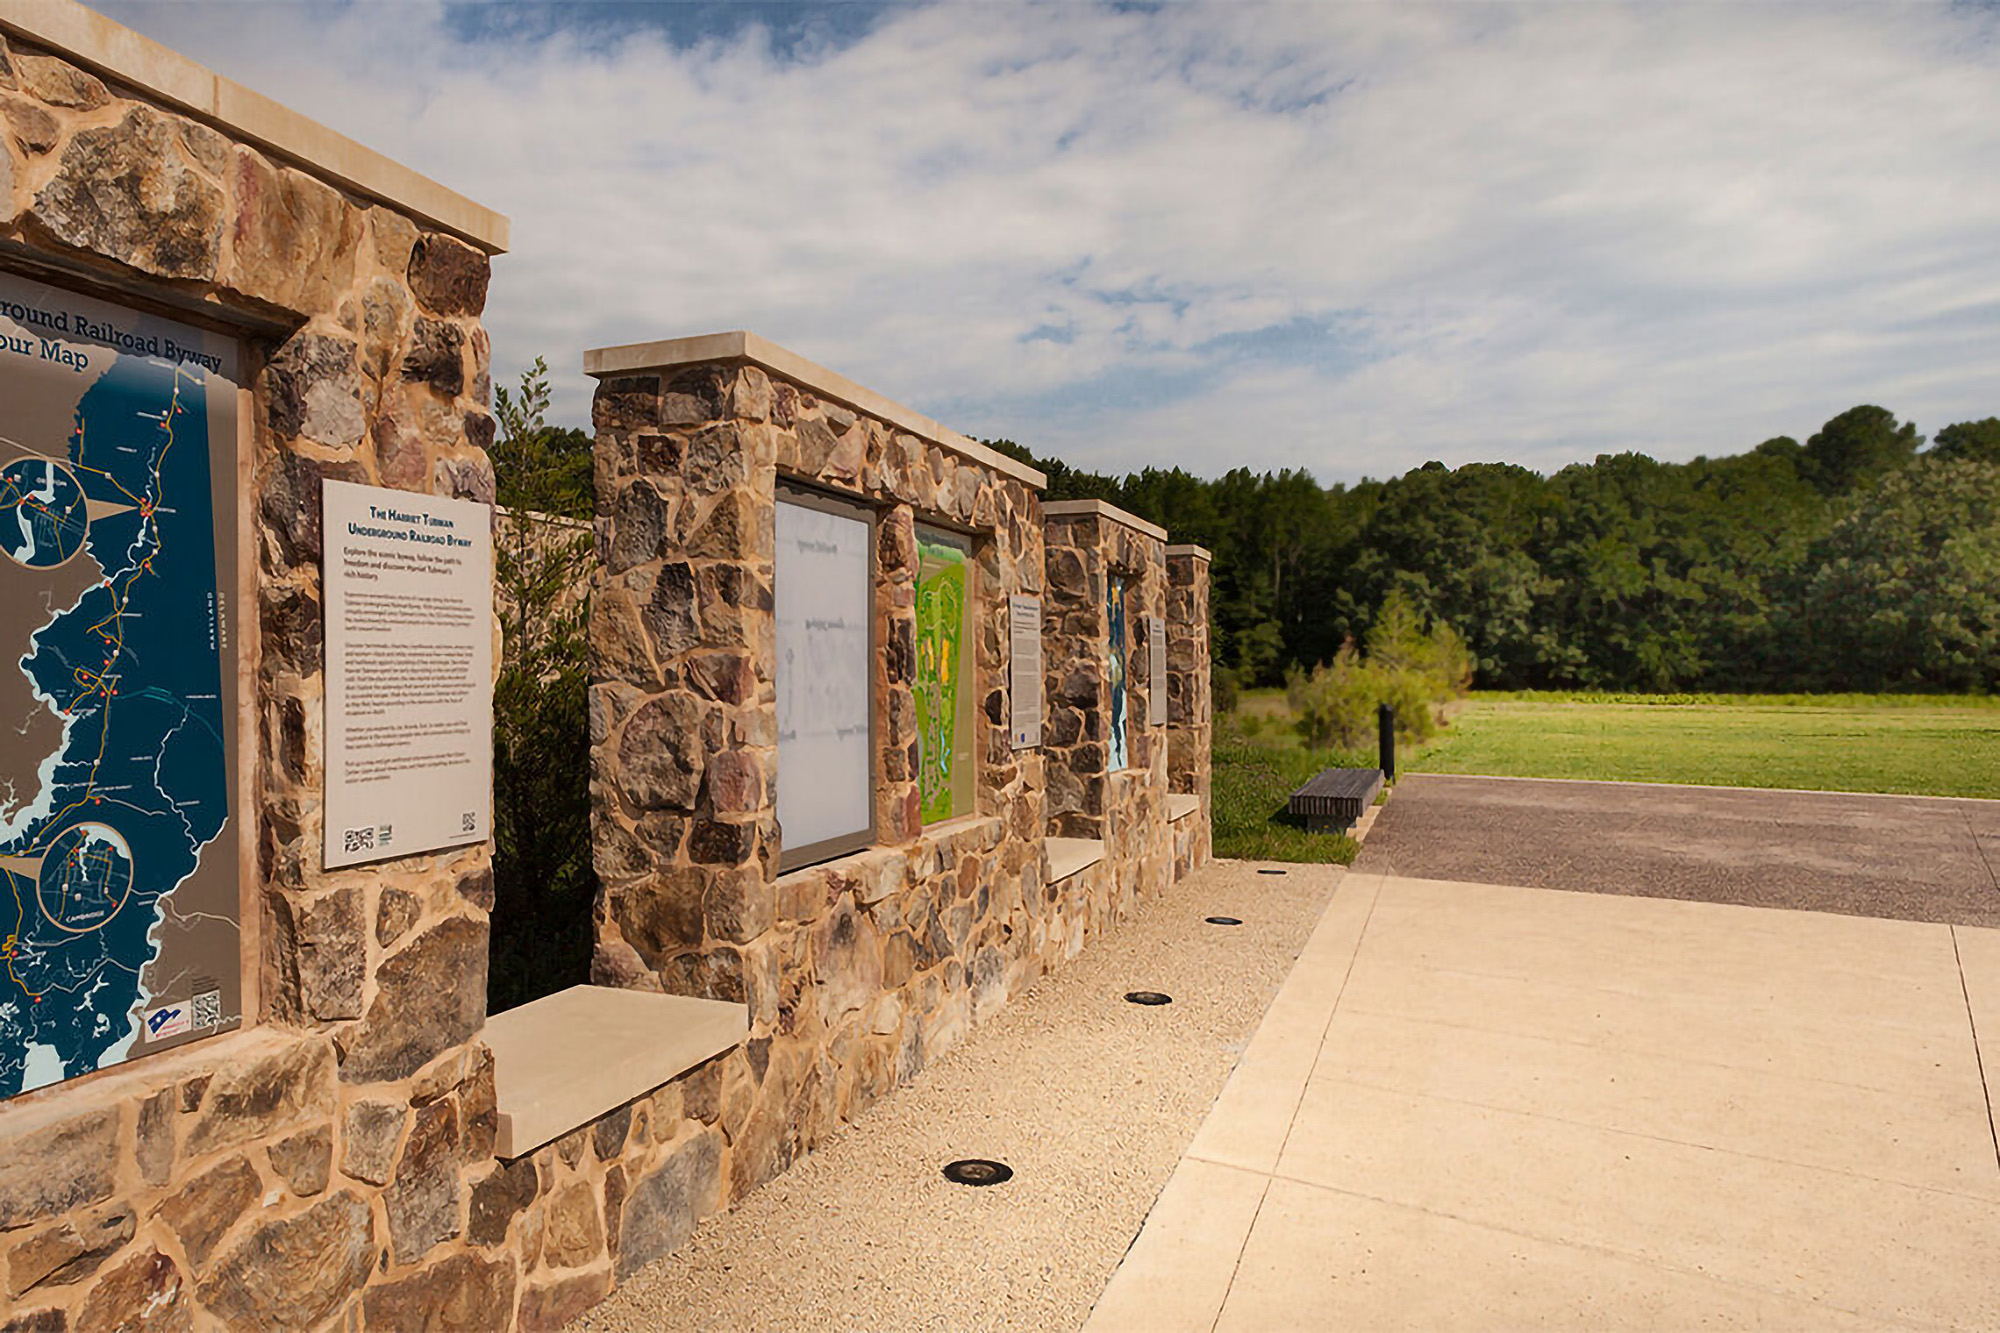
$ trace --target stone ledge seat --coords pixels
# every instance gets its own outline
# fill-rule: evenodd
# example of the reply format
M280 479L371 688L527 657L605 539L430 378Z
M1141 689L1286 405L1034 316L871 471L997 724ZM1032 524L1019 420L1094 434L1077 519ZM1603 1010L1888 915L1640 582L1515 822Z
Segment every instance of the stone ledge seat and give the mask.
M708 1060L742 1043L748 1036L748 1010L744 1004L580 984L489 1018L480 1036L493 1051L498 1124L495 1156L516 1159L667 1083Z
M1049 837L1046 841L1050 883L1058 882L1101 861L1104 856L1104 843L1097 839Z
M1171 793L1166 800L1166 809L1169 822L1176 822L1200 811L1200 796L1192 793Z

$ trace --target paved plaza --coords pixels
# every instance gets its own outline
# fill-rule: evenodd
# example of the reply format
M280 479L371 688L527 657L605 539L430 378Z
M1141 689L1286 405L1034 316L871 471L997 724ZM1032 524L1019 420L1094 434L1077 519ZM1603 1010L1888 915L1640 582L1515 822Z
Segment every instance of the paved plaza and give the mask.
M1665 785L1410 774L1403 778L1368 838L1356 869L1392 875L1736 903L1969 925L2000 925L2000 801Z
M1777 1328L2000 1328L2000 1169L1982 1067L2000 1062L2000 930L1737 905L1356 873L1347 877L1086 1327L1090 1330Z

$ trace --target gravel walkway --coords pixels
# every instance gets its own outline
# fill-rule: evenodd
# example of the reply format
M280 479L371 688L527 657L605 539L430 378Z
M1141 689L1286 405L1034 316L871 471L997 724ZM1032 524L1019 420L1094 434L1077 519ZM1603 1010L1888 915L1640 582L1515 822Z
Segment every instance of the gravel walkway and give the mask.
M1254 863L1218 862L1174 887L1015 1002L821 1150L704 1227L678 1252L641 1273L569 1327L573 1330L1060 1330L1080 1327L1206 1114L1341 877L1339 867L1292 865L1283 876L1258 874ZM1009 1183L983 1189L949 1184L938 1174L943 1163L961 1157L998 1157L1018 1173ZM1124 991L1166 990L1176 1003L1151 1009L1123 1002ZM1243 917L1240 928L1203 924L1210 913Z

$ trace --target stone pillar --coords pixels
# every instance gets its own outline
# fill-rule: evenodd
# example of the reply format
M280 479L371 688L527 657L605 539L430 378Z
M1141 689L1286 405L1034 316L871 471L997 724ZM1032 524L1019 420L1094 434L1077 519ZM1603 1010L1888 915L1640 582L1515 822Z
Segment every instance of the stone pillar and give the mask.
M1167 731L1148 724L1150 692L1166 684L1150 680L1149 624L1166 615L1165 530L1099 501L1066 501L1043 505L1048 590L1044 616L1044 655L1047 690L1044 747L1046 753L1048 830L1051 836L1101 840L1114 878L1113 909L1120 912L1169 881L1173 860L1165 806L1167 791ZM1125 580L1127 617L1124 671L1127 714L1127 767L1109 772L1111 684L1106 597L1113 576Z
M755 1188L939 1053L1059 960L1070 935L1044 884L1042 756L1009 745L1006 656L1008 597L1041 592L1043 560L1036 496L1042 475L749 333L736 333L587 352L586 368L600 380L595 399L598 569L590 618L593 851L601 882L592 977L597 983L745 1003L751 1024L747 1047L718 1060L726 1143L718 1177L728 1200ZM875 844L779 874L775 528L779 479L863 505L875 514ZM926 827L921 822L917 696L919 522L947 528L970 542L976 573L974 636L976 797L970 810Z
M1208 862L1212 848L1211 791L1212 716L1210 619L1210 553L1198 545L1177 545L1166 549L1169 695L1168 754L1170 791L1178 795L1196 794L1201 802L1189 840L1189 868Z

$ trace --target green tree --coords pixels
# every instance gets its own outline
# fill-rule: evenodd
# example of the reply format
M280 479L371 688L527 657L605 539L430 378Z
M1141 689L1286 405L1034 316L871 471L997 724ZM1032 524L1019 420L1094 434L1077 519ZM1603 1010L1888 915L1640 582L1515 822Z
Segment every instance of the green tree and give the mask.
M1989 417L1981 420L1957 423L1944 427L1937 432L1928 456L1940 460L2000 463L2000 417Z
M2000 464L1925 459L1886 478L1815 547L1796 637L1806 672L1826 685L1847 688L1993 692L2000 687Z
M501 387L494 396L499 435L493 448L500 505L495 524L496 599L502 623L503 656L494 691L495 904L492 921L489 1009L497 1012L588 979L594 882L590 856L586 597L592 540L582 518L590 513L590 450L583 432L548 426L546 365L538 358L513 394Z
M1826 495L1844 494L1907 463L1924 442L1912 423L1897 424L1894 414L1879 406L1861 405L1832 418L1806 442L1799 463L1800 474Z

